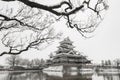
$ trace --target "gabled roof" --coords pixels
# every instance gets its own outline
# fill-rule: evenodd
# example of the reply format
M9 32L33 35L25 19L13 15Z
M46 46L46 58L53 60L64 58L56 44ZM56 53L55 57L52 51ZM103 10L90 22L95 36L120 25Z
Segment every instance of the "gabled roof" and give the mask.
M68 36L67 38L66 38L62 41L59 43L73 43L69 38Z
M68 57L79 58L84 57L82 58L86 58L86 56L76 54L72 54L60 53L62 54L57 54L52 58L63 57L63 56Z

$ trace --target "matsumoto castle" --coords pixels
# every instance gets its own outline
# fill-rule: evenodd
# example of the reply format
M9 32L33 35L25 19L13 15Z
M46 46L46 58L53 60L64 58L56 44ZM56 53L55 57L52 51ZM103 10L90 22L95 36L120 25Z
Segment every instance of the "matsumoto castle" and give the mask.
M81 53L74 50L75 47L74 47L72 43L73 43L69 38L68 36L67 38L66 38L62 41L61 41L57 51L55 51L55 55L53 55L55 56L51 55L49 60L47 61L48 67L43 69L43 71L57 71L64 72L77 71L81 71L79 72L83 71L88 71L86 72L91 71L92 71L93 65L92 67L91 60L88 60L86 56L82 55Z

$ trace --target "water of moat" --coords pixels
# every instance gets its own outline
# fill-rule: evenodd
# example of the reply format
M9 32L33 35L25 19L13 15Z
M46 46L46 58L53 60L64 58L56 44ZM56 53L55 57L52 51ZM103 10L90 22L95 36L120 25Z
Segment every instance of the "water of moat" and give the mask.
M20 72L15 71L17 72L15 72L11 71L13 72L8 72L2 71L4 72L0 71L0 80L120 80L120 74L114 74L116 73L112 74L113 73L107 74L101 74L97 73L89 74L82 74L75 72L68 73L64 73L64 74L60 72L49 72L45 73L40 71L34 71Z

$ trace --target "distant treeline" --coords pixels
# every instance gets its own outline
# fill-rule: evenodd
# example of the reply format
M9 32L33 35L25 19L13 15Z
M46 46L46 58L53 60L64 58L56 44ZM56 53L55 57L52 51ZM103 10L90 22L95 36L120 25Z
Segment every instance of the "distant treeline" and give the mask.
M12 55L6 58L6 62L8 66L7 67L5 66L0 66L0 70L18 70L16 69L21 70L30 70L37 69L41 69L46 66L46 60L42 59L38 59L38 58L30 60L28 59L24 59L19 56L19 55Z

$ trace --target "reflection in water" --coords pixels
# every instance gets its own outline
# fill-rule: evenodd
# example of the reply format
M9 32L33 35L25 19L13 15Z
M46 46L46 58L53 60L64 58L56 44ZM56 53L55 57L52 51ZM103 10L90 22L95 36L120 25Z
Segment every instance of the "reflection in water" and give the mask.
M30 71L32 72L0 72L0 80L120 80L120 74L93 74L95 75L89 74L82 74L74 72L70 73L64 73L64 74L60 72L51 72L47 73L49 72L45 73L39 71L35 72Z
M55 74L56 72L50 72L52 73L46 73L47 77L45 78L48 80L92 80L92 74L86 75L85 74L83 75L79 73L75 73L77 72L63 74L61 72L58 72L56 73L58 74ZM59 74L58 73L61 74L62 74L62 77L58 75ZM51 76L51 74L52 74L52 75Z
M120 74L116 73L110 73L108 74L98 74L98 76L102 76L103 78L103 80L120 80Z
M8 78L3 80L45 80L45 75L44 77L43 73L39 72L23 72L25 73L21 72L23 73L19 72L10 72L7 77Z

